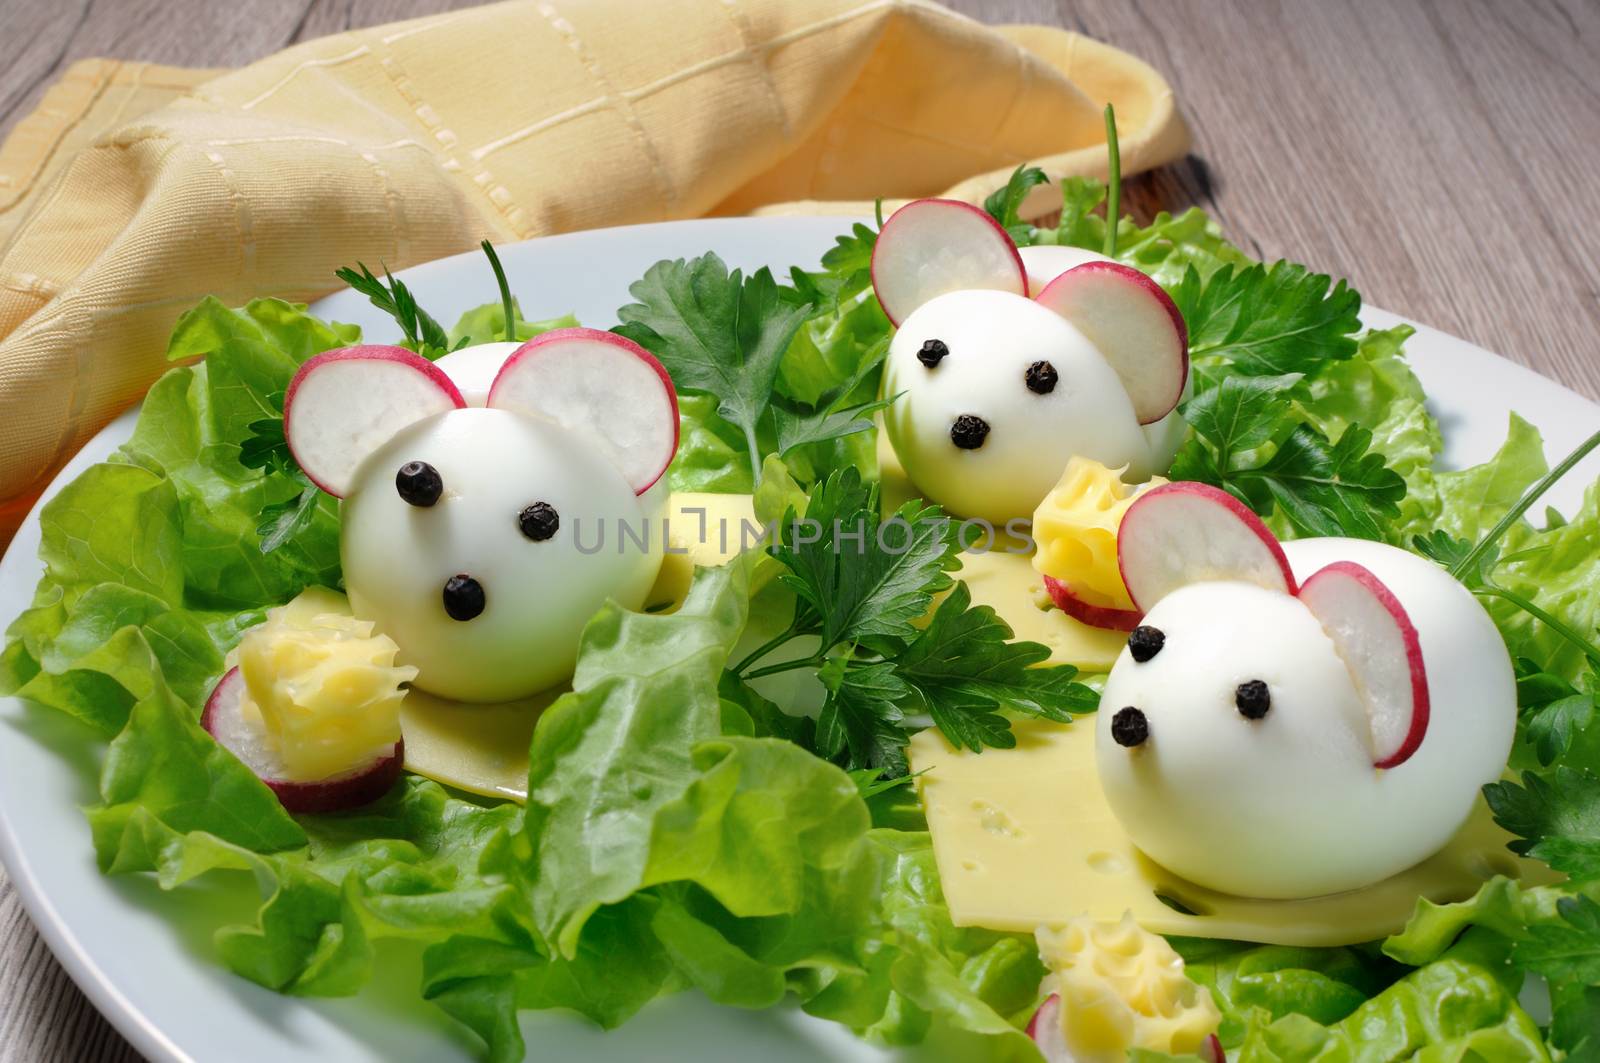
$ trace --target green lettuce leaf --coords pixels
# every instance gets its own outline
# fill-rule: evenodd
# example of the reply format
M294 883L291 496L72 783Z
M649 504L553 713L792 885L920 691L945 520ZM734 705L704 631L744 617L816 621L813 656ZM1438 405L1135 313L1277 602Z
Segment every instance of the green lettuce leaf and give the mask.
M465 311L448 334L448 349L453 350L463 346L505 341L505 312L503 303L497 301ZM580 323L572 314L536 321L529 321L524 318L519 303L513 298L512 307L515 324L514 338L519 341L525 341L543 333L557 329L578 327Z

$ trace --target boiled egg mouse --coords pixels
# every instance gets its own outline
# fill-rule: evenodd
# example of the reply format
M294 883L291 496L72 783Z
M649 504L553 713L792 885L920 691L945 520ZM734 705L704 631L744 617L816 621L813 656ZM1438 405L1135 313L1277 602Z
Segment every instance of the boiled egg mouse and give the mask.
M873 281L880 303L896 327L885 366L884 395L899 396L884 415L886 432L908 474L923 494L960 516L987 520L997 526L1027 518L1073 456L1127 469L1132 481L1164 471L1184 434L1175 409L1188 381L1187 338L1183 318L1161 287L1140 271L1075 247L1016 248L1004 229L977 207L949 200L920 200L900 209L884 224L873 253Z
M1515 730L1516 694L1509 655L1492 621L1470 593L1431 561L1381 543L1323 538L1280 544L1254 514L1223 491L1196 483L1176 483L1147 490L1127 511L1118 534L1119 561L1129 593L1144 615L1106 681L1097 722L1097 767L1107 801L1135 845L1166 869L1208 888L1248 897L1305 898L1369 886L1410 867L1442 848L1468 818L1481 787L1503 771Z
M319 354L300 368L285 398L285 436L300 466L318 486L342 499L341 559L351 608L399 644L398 662L416 669L415 687L459 701L497 702L530 696L571 676L583 624L609 597L632 609L641 605L659 568L663 546L655 518L663 493L654 490L677 448L676 392L660 363L634 343L610 333L576 328L551 331L522 344L489 344L460 351L435 364L399 347L362 346Z

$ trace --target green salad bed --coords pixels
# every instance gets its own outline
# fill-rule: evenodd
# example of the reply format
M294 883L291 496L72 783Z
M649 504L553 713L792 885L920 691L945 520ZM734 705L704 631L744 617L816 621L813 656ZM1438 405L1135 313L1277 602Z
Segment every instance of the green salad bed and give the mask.
M221 870L252 874L263 898L254 922L215 930L215 957L232 972L279 992L310 997L354 995L371 979L379 939L409 941L422 955L420 994L481 1037L488 1060L523 1059L519 1010L564 1008L610 1028L659 996L691 988L734 1008L769 1008L786 999L883 1044L940 1040L998 1060L1038 1058L1022 1028L1037 1005L1042 969L1031 937L952 926L904 753L911 721L929 719L959 746L1008 746L1016 714L1063 720L1095 708L1094 677L1037 665L1046 654L965 595L954 534L930 531L896 554L785 543L697 573L685 605L668 615L605 608L587 624L573 688L542 715L533 738L527 806L469 798L412 775L382 802L350 814L290 817L260 781L198 726L200 707L242 631L309 585L340 586L338 506L298 472L281 441L281 397L297 366L318 352L359 342L358 331L270 298L233 309L210 299L182 316L169 347L175 366L149 391L131 440L62 490L41 512L43 579L0 654L0 692L73 717L104 750L99 803L86 810L97 860L107 874L150 873L168 890ZM1181 409L1192 427L1170 475L1219 485L1249 504L1282 536L1352 535L1409 547L1448 566L1484 599L1516 661L1521 718L1509 779L1485 788L1490 806L1520 851L1570 876L1566 886L1525 889L1499 878L1462 904L1420 903L1404 932L1363 946L1314 950L1195 939L1173 942L1224 1012L1221 1040L1232 1060L1600 1060L1600 551L1600 496L1591 488L1577 514L1524 515L1550 479L1538 431L1513 415L1501 451L1480 467L1440 472L1441 432L1404 357L1408 328L1362 332L1357 292L1294 263L1254 263L1198 209L1106 230L1099 182L1065 181L1060 224L1042 229L1018 220L1017 205L1043 174L1024 169L986 205L1019 242L1108 247L1168 290L1188 321L1196 387ZM617 328L663 361L681 392L682 443L669 475L674 490L754 493L760 515L879 522L874 416L889 330L867 273L876 229L858 224L811 271L731 273L715 255L658 264L635 283ZM507 299L470 312L448 333L398 283L361 272L345 277L395 315L410 347L430 356L511 333L523 338L573 321L525 322ZM815 720L791 717L750 688L753 676L813 670L829 693ZM1530 974L1549 985L1550 1013L1536 1021L1517 1001ZM733 650L754 615L779 635L740 660ZM920 530L931 508L913 501L901 512Z

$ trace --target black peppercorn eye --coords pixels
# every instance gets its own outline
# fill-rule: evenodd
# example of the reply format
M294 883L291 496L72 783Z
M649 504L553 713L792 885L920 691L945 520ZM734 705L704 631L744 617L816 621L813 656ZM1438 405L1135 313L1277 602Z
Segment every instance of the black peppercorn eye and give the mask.
M1059 379L1057 371L1049 361L1036 361L1027 367L1025 374L1025 385L1033 393L1042 395L1051 393L1055 388Z
M1165 636L1161 630L1147 625L1140 625L1131 632L1128 641L1129 653L1137 663L1147 662L1159 653L1164 646Z
M1260 720L1267 714L1271 706L1269 689L1266 683L1260 680L1251 680L1238 685L1235 694L1235 704L1241 715L1250 720Z
M974 450L982 447L991 429L989 424L979 416L964 414L954 420L950 432L952 442L956 447L966 450Z
M437 469L427 462L413 461L401 466L396 475L395 483L398 494L407 504L422 508L432 507L442 495L442 479Z
M519 513L519 527L525 537L536 542L546 541L554 536L559 527L559 516L555 508L543 501L530 504Z
M483 586L474 578L465 574L458 574L448 579L443 588L442 599L445 610L452 619L463 622L472 620L483 612L486 606L486 596Z
M941 340L934 338L924 342L915 357L929 370L936 368L943 359L949 355L949 347Z
M1133 748L1141 745L1149 738L1149 725L1145 714L1137 708L1130 706L1118 710L1112 718L1111 733L1114 742L1126 748Z

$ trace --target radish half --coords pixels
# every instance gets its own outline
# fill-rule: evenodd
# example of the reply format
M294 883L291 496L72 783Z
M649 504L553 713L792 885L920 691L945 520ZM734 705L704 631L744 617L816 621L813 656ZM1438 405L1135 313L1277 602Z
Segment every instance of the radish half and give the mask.
M1061 1001L1059 995L1053 993L1043 1001L1033 1015L1026 1029L1027 1035L1032 1039L1046 1063L1075 1063L1075 1057L1066 1042L1061 1026L1060 1013Z
M360 463L406 426L428 417L467 405L452 380L432 362L400 347L367 345L324 352L303 363L289 384L284 401L284 435L297 464L319 488L339 498L348 492Z
M1424 741L1430 717L1429 686L1418 633L1400 601L1371 570L1351 561L1338 561L1319 570L1307 579L1297 595L1321 624L1349 671L1366 709L1371 728L1375 768L1394 768L1408 759Z
M1136 269L1111 261L1091 261L1066 270L1036 295L1036 301L1060 314L1088 338L1116 371L1131 400L1140 423L1153 424L1174 409L1182 396L1189 369L1186 322L1170 297L1153 279Z
M1063 612L1082 623L1098 628L1131 632L1141 621L1143 613L1136 609L1122 609L1117 607L1096 605L1084 601L1076 595L1068 584L1049 576L1044 576L1043 583L1053 603Z
M948 199L921 199L900 208L884 224L875 244L871 265L872 282L881 307L896 327L920 306L941 295L960 290L991 289L1027 296L1028 287L1024 265L1015 245L1004 229L986 212L970 204Z
M207 701L199 723L219 744L230 751L272 791L286 810L293 813L328 813L364 806L387 794L401 776L404 757L403 739L371 763L330 779L307 782L284 779L282 767L268 743L263 728L240 710L247 687L238 666L221 677Z
M1203 483L1185 481L1166 484L1144 491L1127 510L1118 529L1118 565L1133 602L1146 613L1173 589L1203 580L1240 580L1292 594L1297 587L1288 561L1274 535L1250 509L1223 490Z
M679 427L676 393L669 374L655 357L632 341L613 333L583 327L549 331L523 344L505 361L488 392L487 406L537 416L590 436L638 495L644 493L661 478L677 451Z

